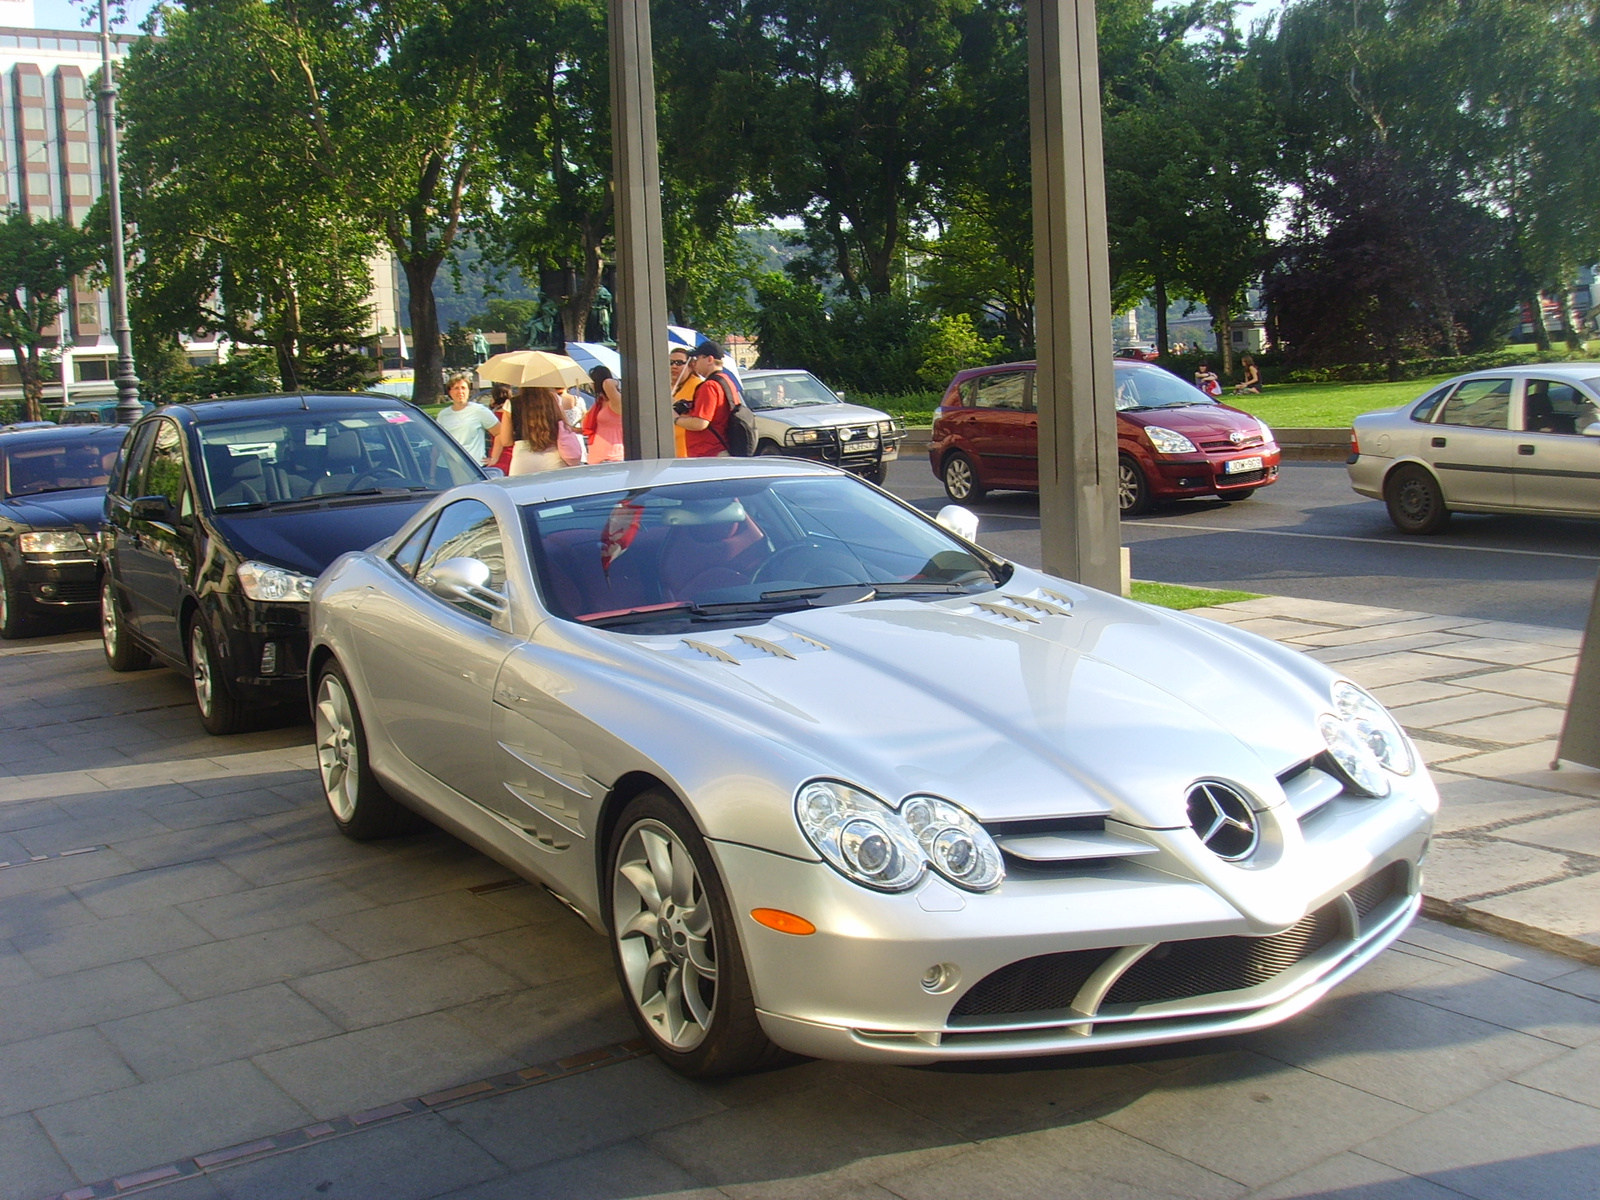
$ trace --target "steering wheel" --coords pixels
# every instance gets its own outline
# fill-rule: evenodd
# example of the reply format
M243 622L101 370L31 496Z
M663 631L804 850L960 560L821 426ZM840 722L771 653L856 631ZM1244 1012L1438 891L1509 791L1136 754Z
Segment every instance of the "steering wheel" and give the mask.
M398 486L407 486L405 476L400 472L392 468L384 468L365 473L353 479L346 489L347 492L359 491L366 488L397 485L386 481L398 481Z
M759 584L773 578L797 580L808 583L846 583L859 582L857 577L859 564L844 551L810 542L805 542L786 547L776 552L758 567L751 576L751 584ZM830 568L840 572L846 577L836 580L821 580L814 578L811 572Z

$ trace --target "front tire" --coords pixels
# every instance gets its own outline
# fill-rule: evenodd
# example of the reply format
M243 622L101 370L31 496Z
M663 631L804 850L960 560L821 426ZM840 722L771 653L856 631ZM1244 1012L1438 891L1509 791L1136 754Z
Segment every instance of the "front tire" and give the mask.
M353 840L366 841L411 831L420 820L386 793L371 770L363 724L347 678L336 662L330 662L319 676L313 709L314 737L320 780L331 815L340 832Z
M1147 480L1142 470L1134 459L1126 455L1121 455L1118 464L1118 505L1120 517L1140 516L1152 507L1152 501Z
M608 855L609 919L614 965L634 1022L659 1058L680 1074L704 1078L733 1075L777 1064L788 1056L768 1040L759 1024L729 902L703 837L680 805L664 791L650 790L631 801L620 816Z
M757 456L784 456L785 452L784 448L776 442L770 439L761 439L755 452Z
M233 695L220 672L218 656L203 617L197 614L191 620L188 639L191 676L200 721L207 732L217 736L231 735L243 731L247 726L247 710Z
M3 563L0 563L0 638L15 639L31 634L33 623L24 609L25 602L14 587Z
M946 458L941 469L941 481L949 499L958 504L979 501L985 496L987 490L982 483L972 460L963 452L955 451Z
M115 672L129 672L147 669L152 661L148 652L134 642L126 626L125 618L117 602L115 584L108 573L101 584L101 626L103 650L108 667Z
M1390 519L1397 529L1408 534L1421 535L1437 533L1446 527L1451 516L1438 483L1428 471L1416 465L1404 465L1392 472L1385 484L1384 495Z

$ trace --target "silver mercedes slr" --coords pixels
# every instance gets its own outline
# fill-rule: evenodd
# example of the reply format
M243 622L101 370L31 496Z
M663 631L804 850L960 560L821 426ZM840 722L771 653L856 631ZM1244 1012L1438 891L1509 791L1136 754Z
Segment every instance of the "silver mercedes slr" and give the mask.
M763 458L625 462L473 484L443 494L385 543L335 561L314 590L309 674L322 783L337 827L357 840L399 831L417 812L556 894L610 943L621 987L640 1030L664 1062L689 1075L730 1074L798 1055L910 1063L1055 1054L1185 1040L1261 1028L1301 1011L1391 943L1413 917L1438 796L1412 743L1377 701L1332 668L1229 626L1120 599L998 558L975 543L976 519L958 508L932 519L865 482L825 465Z

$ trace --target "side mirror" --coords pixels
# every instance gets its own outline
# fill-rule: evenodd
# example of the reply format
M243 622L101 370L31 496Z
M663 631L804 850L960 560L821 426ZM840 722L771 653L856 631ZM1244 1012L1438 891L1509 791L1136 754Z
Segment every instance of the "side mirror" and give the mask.
M133 499L130 508L130 517L134 520L166 524L174 524L175 516L168 498L162 495L153 495Z
M969 542L976 542L979 527L979 518L967 508L956 505L947 505L938 512L935 522L957 536Z
M479 559L459 557L443 561L418 580L421 585L440 598L452 603L466 602L499 614L508 611L509 605L506 596L487 587L491 574L490 567Z
M484 466L483 469L485 476L490 479L497 479L506 477L505 472L497 466Z
M1586 426L1581 431L1581 436L1600 438L1600 420Z

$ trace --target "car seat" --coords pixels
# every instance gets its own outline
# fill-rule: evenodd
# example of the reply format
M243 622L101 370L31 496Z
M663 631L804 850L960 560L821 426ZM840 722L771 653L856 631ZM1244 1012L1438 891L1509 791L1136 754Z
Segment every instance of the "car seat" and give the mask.
M641 530L624 552L614 557L607 568L601 536L595 531L579 529L558 531L543 538L545 569L541 579L548 600L573 617L584 617L658 604L671 597L663 597L658 574L664 532L660 527Z
M353 482L369 471L366 454L358 433L347 428L329 439L325 457L323 475L311 488L311 495L336 494L349 490Z
M761 552L766 541L763 533L748 516L741 503L734 501L719 501L705 509L686 504L666 534L662 549L660 575L664 600L695 600L705 593L748 584L766 555Z
M263 472L260 459L255 455L234 456L225 445L205 448L205 457L214 504L219 508L231 505L262 502L266 499Z

